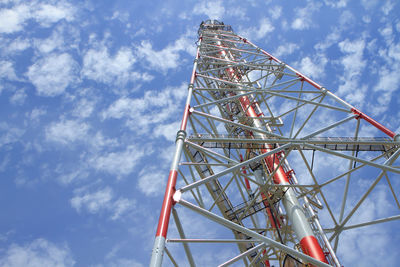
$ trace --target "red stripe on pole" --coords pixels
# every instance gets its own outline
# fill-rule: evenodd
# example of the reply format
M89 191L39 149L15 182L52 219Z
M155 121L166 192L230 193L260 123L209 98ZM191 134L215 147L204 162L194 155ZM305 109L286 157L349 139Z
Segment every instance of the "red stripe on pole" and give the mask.
M171 170L169 174L168 180L168 184L167 185L163 203L159 219L159 221L157 229L156 236L163 236L165 239L167 233L172 206L175 204L173 200L173 196L176 190L175 187L177 178L177 174L178 174L176 170Z
M188 118L190 114L190 105L186 105L185 108L180 129L181 130L185 131L186 130L187 122Z
M273 179L275 184L280 184L289 183L289 181L285 172L282 166L280 166L274 175ZM270 172L274 171L280 163L279 159L278 158L276 153L275 155L271 155L265 158L264 160L266 163ZM264 153L270 151L270 149L262 149L263 154Z
M295 74L305 81L311 85L318 89L321 89L322 87L322 86L312 80L304 75L298 72Z
M316 259L325 263L328 263L324 253L321 248L317 240L314 236L307 236L303 238L302 238L300 242L300 246L301 246L303 252L308 255Z
M396 134L395 133L384 126L370 117L358 110L354 108L351 111L355 114L359 116L359 118L361 118L368 122L372 125L386 134L392 138L394 138Z

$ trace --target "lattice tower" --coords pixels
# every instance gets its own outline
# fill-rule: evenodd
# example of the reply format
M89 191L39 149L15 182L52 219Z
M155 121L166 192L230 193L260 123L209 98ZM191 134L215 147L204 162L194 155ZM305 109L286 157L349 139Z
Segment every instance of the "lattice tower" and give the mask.
M197 52L188 91L188 96L180 129L177 134L176 145L152 254L151 266L161 266L164 252L176 267L181 260L183 265L190 266L210 264L224 266L235 264L242 266L302 266L306 264L317 266L342 266L336 254L342 234L348 231L399 219L399 202L391 180L400 173L400 169L394 166L399 154L399 136L323 87L234 32L231 27L215 20L207 20L200 25ZM382 207L385 217L360 222L353 218L369 206L364 204L373 200L378 183L392 199L394 208ZM167 237L171 212L175 222L175 237ZM360 137L363 127L375 129L376 136Z

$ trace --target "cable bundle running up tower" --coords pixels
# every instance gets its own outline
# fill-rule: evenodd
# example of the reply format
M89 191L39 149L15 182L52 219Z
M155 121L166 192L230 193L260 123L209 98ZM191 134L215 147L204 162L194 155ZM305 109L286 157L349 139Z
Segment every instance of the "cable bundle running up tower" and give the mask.
M400 207L396 192L391 182L393 176L399 176L400 169L393 166L400 154L399 145L399 136L299 72L235 33L230 26L215 20L207 20L200 25L197 52L190 81L187 100L180 129L177 134L176 145L158 225L150 266L162 266L164 253L175 266L181 261L190 266L210 264L222 266L237 264L244 266L301 266L309 263L315 266L342 266L336 254L342 235L349 231L400 219L399 211ZM378 185L394 202L382 213L385 217L359 222L356 217L371 208L364 204L374 200ZM175 222L176 237L167 237L171 213ZM360 137L363 127L370 127L376 135L369 137ZM191 219L197 223L188 223Z

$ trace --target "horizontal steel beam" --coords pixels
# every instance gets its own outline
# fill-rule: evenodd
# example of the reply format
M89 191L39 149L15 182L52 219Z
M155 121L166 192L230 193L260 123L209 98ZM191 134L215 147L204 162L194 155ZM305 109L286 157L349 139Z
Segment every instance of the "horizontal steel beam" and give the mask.
M264 241L257 239L248 239L244 240L238 239L167 239L166 242L173 243L260 243Z

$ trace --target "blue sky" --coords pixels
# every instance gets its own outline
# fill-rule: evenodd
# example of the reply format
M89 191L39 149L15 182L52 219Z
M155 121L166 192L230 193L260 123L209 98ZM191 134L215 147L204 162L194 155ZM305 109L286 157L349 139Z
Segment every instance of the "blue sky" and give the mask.
M174 145L175 134L179 126L194 58L198 27L202 20L214 18L231 25L235 31L288 64L300 70L339 96L396 132L400 132L400 74L400 6L394 1L327 1L184 1L36 1L1 0L0 5L0 209L0 266L146 266L149 260L164 189ZM387 232L378 242L393 253L399 250L400 234ZM368 262L384 255L363 252L363 244L357 243L350 247ZM346 266L353 266L354 256L343 253L341 259ZM395 257L388 257L388 264L394 264Z

